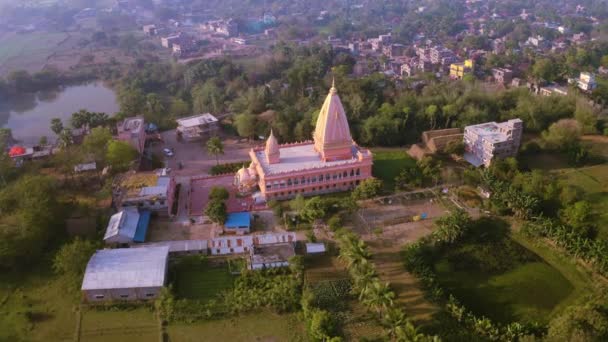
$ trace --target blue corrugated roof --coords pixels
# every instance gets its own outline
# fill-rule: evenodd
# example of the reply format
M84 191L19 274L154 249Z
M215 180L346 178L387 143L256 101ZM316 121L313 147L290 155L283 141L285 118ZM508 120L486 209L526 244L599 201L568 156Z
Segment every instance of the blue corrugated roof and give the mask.
M232 228L245 227L250 228L250 213L248 212L243 212L239 213L234 213L228 214L228 217L226 222L225 225L226 228Z
M134 242L144 242L146 237L147 231L149 224L151 213L150 211L141 211L134 238L133 239Z

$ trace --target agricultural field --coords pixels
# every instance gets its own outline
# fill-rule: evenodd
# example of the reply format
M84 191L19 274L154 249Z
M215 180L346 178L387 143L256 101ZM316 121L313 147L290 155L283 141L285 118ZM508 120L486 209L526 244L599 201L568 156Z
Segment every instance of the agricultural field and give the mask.
M18 340L39 341L67 341L72 340L76 321L75 309L78 302L78 297L66 293L66 289L70 289L76 286L72 281L55 275L51 270L50 264L45 264L28 269L28 274L4 272L0 273L0 341L14 341Z
M41 70L46 63L48 59L62 43L69 39L70 35L62 32L48 33L37 32L20 34L11 33L0 36L0 75L7 73L13 70L23 69L31 72Z
M197 256L182 258L171 270L172 278L172 282L177 295L180 298L208 301L223 291L232 288L234 282L235 276L231 274L227 264L216 264Z
M305 341L305 329L298 314L284 314L280 315L268 312L259 312L248 314L220 320L214 320L191 324L172 324L168 326L168 334L171 341L182 342L195 342L207 340L211 341L218 340L235 342L256 341Z
M578 186L584 193L583 199L588 201L592 206L594 218L593 220L596 224L598 228L598 237L608 239L608 164L603 164L594 166L566 171L561 174L561 179L568 184Z
M99 342L103 341L124 342L140 342L158 340L160 332L158 322L151 307L144 307L135 309L100 311L93 309L89 309L83 310L81 322L80 341L86 341Z
M378 149L371 149L374 156L374 161L372 173L376 177L382 180L384 183L385 190L390 192L394 191L395 185L394 179L400 174L403 169L416 163L416 160L408 155L405 148L376 148Z
M434 268L441 286L456 297L462 304L478 315L483 315L495 321L507 324L514 321L547 323L564 301L571 300L570 296L575 292L575 286L563 274L540 256L511 238L507 222L487 218L483 218L475 222L474 229L467 240L444 251L438 257Z

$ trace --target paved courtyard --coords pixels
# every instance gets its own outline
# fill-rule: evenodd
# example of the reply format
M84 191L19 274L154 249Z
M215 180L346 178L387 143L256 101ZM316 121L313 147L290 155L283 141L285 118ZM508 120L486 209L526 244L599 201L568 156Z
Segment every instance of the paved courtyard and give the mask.
M234 212L251 211L254 200L249 196L242 197L238 196L237 189L233 186L234 176L232 175L225 175L221 176L200 178L193 178L190 186L189 207L189 216L201 216L208 202L209 191L214 187L225 187L229 192L229 198L226 202L227 210L229 213Z

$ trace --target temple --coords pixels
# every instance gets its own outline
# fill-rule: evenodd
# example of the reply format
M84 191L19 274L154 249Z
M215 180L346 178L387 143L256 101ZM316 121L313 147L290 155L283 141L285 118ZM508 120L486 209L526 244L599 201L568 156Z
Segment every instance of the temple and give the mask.
M280 145L272 131L264 147L253 148L249 153L252 162L248 168L244 167L237 172L234 182L241 194L253 194L257 201L267 201L273 199L289 199L297 195L310 196L353 189L363 180L373 177L371 171L373 162L372 153L367 149L359 147L352 139L346 115L335 85L333 85L320 111L312 141Z

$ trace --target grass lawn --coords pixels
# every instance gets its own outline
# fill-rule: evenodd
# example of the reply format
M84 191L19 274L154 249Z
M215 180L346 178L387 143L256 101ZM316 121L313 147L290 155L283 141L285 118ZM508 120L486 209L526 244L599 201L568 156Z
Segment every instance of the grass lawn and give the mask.
M533 155L521 155L521 166L525 168L532 170L536 169L548 171L567 168L571 167L568 162L567 156L562 154L554 153L540 152Z
M188 257L181 260L181 262L174 267L173 283L178 297L183 298L201 300L205 301L212 299L219 293L232 287L234 282L235 276L229 273L229 269L227 264L219 265L214 265L198 257Z
M83 312L81 326L81 341L94 341L131 342L158 341L160 332L157 321L151 308L142 307L137 309L116 311L98 311L94 309L89 309Z
M298 314L289 314L279 315L268 312L258 312L227 319L208 321L192 324L173 324L168 326L168 333L171 341L185 342L212 341L229 341L233 342L246 341L305 341L305 329Z
M29 60L33 58L43 63L46 58L60 42L64 40L67 36L65 33L45 33L37 32L31 33L8 35L0 41L0 65L15 59L21 66L22 59Z
M580 187L584 192L584 199L591 203L593 210L594 220L597 224L599 237L604 239L608 239L608 164L603 164L590 167L582 168L562 173L561 177L566 183Z
M554 309L561 301L568 297L573 290L573 286L560 272L543 261L529 262L501 274L490 274L474 271L454 271L448 261L443 260L436 265L438 276L442 284L469 309L478 314L482 314L494 320L506 323L513 321L538 322L546 322Z
M374 162L372 172L374 176L382 180L384 183L385 190L392 192L394 190L395 184L394 180L400 173L403 169L409 166L415 165L416 160L408 155L405 148L390 148L392 149L384 148L380 148L376 149L371 149L374 157Z
M70 290L74 285L64 278L57 276L50 271L50 265L40 265L27 268L27 274L18 274L7 272L0 272L0 341L71 341L76 327L76 317L73 311L78 302L78 296L75 290Z

